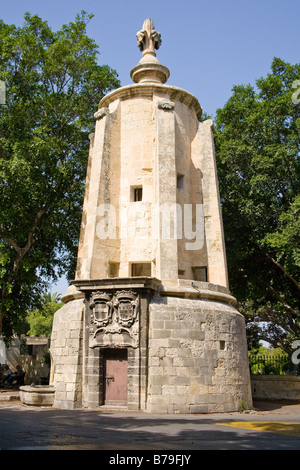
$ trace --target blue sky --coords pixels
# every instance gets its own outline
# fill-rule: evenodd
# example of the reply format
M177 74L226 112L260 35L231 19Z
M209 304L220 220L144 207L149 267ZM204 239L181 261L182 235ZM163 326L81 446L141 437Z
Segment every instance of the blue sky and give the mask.
M269 73L274 55L292 63L299 63L300 27L300 0L216 0L212 1L196 0L152 0L147 2L140 0L19 0L9 1L0 0L0 16L6 23L22 25L25 11L39 15L48 22L53 30L59 29L62 24L72 21L77 13L84 10L95 15L87 27L88 33L100 47L99 63L108 64L117 70L122 86L131 83L130 70L139 62L141 54L138 48L135 33L142 28L144 19L151 18L162 37L162 45L157 54L158 60L170 69L171 74L168 83L186 89L197 97L203 109L214 116L216 108L223 107L230 96L233 84L254 83L256 79Z
M76 13L84 10L95 15L87 27L87 34L96 41L100 49L99 64L107 64L117 70L122 85L131 84L130 71L140 60L141 54L137 46L136 32L142 28L143 21L149 17L153 20L156 29L162 34L162 45L156 54L161 63L169 68L171 73L168 84L184 88L196 96L204 111L214 116L217 108L222 107L231 96L231 90L234 85L250 83L255 86L255 80L269 73L273 58L278 57L290 63L299 63L300 39L300 0L210 0L152 0L147 2L140 0L47 0L20 0L8 1L0 0L0 17L5 23L23 25L25 11L41 16L53 30L60 29L62 25L74 20ZM66 282L57 285L59 292L64 293Z

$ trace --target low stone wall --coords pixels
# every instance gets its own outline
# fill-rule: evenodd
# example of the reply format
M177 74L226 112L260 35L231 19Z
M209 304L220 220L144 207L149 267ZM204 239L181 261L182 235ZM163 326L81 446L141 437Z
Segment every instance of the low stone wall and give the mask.
M251 381L252 395L253 399L266 400L291 400L300 401L300 376L284 375L286 376L276 375L251 375Z

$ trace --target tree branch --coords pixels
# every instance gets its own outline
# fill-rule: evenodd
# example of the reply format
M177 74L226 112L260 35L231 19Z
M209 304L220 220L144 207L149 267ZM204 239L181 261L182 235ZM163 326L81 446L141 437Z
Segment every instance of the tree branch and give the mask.
M265 287L266 288L273 299L281 303L289 312L297 317L299 317L300 313L299 311L292 308L286 301L283 297L276 292L275 289L266 282L262 280L258 280L258 283Z
M267 258L277 267L281 270L286 277L292 282L297 289L298 290L300 290L300 286L298 282L287 272L285 268L270 255L262 249L262 248L258 243L254 244L259 248L260 251L264 253Z
M16 257L14 261L13 268L11 273L8 277L8 282L12 282L15 276L20 268L23 259L26 254L32 246L34 242L34 233L41 222L42 218L46 212L50 204L45 205L37 214L35 218L32 226L29 232L28 231L27 241L24 247L19 247L17 243L12 239L7 237L1 236L1 239L10 245L14 249L16 253Z
M267 258L271 260L273 264L275 264L284 274L295 286L299 291L300 289L300 284L298 284L296 280L288 273L284 267L271 256L267 253L266 254Z
M20 249L15 241L10 238L5 237L0 234L0 238L5 242L9 244L12 248L14 248L16 252Z

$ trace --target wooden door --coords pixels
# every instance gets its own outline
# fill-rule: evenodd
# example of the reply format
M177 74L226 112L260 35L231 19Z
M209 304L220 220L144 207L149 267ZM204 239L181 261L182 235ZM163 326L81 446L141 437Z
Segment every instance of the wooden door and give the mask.
M109 349L104 351L104 405L127 405L127 392L128 372L127 349Z

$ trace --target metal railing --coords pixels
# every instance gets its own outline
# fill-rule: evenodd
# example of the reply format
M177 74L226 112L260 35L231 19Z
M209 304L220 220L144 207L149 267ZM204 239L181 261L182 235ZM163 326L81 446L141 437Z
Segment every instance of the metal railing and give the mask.
M261 355L249 354L249 366L251 374L274 375L284 375L289 374L300 375L300 364L294 364L291 359L288 355Z

